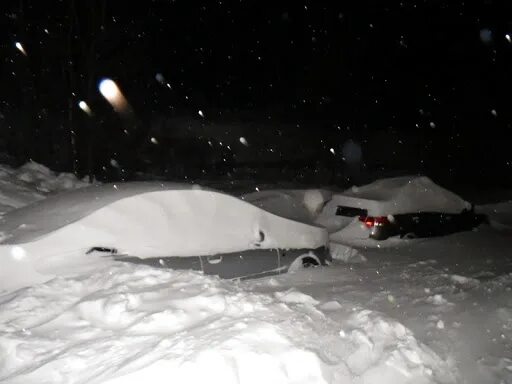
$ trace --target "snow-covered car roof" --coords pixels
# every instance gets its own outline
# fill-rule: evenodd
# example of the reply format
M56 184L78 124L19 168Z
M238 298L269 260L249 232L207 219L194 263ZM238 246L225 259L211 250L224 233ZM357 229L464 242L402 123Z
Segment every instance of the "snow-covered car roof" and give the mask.
M209 190L196 185L166 182L130 182L92 185L88 187L60 193L9 212L0 218L0 231L5 234L9 234L9 237L3 239L0 243L14 243L30 241L89 215L93 212L112 203L122 199L145 193L170 190L191 190L198 189Z
M19 209L6 213L0 220L0 232L4 234L1 244L22 244L65 233L76 242L76 246L85 245L84 238L98 246L116 246L127 244L127 250L142 258L146 254L173 256L200 255L254 248L294 248L320 246L321 228L280 217L230 195L197 186L185 184L150 182L132 182L93 186L59 194ZM268 232L261 244L254 245L250 242L260 237L259 231ZM298 231L295 236L285 234L291 227ZM59 241L68 242L67 238L59 236ZM316 235L308 236L305 232Z
M380 216L392 214L400 214L420 212L430 212L459 213L466 209L470 209L471 205L456 194L436 184L426 176L403 176L378 180L370 184L359 187L354 187L339 194L334 194L331 201L327 204L324 210L334 214L337 206L355 207L368 210L368 216Z

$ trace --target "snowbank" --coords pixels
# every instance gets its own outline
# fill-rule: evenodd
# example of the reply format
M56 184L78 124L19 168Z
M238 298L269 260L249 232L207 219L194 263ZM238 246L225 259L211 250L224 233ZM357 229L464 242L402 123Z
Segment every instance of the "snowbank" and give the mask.
M43 199L46 195L57 192L74 189L88 185L88 184L77 179L73 174L67 173L62 173L58 174L50 170L46 167L40 164L33 162L29 162L17 169L4 165L0 165L0 214L15 208L19 208L35 201Z
M292 289L269 294L251 292L241 286L193 272L162 270L139 265L120 263L95 273L73 278L60 278L0 297L0 381L12 383L98 383L121 384L147 382L154 384L171 382L186 383L356 383L446 383L455 382L449 366L416 340L404 326L375 312L353 308L342 323L329 319L321 309L330 310L339 308Z

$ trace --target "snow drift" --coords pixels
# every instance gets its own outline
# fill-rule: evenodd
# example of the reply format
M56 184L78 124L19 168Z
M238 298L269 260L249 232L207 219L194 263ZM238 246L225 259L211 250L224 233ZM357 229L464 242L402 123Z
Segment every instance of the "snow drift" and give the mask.
M267 294L250 292L242 284L238 285L194 272L155 269L140 265L119 263L108 268L74 278L60 278L0 297L0 381L12 383L98 383L121 384L148 382L154 384L171 382L186 383L319 383L454 383L450 367L430 350L416 341L411 332L400 324L375 312L353 308L342 323L328 319L322 309L334 308L294 289Z

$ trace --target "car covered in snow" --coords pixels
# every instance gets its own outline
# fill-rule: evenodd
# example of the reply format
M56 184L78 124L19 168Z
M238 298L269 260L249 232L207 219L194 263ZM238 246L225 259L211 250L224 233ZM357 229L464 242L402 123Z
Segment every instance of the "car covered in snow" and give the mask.
M350 242L367 239L384 240L394 236L401 237L427 237L444 235L460 231L469 230L479 225L485 220L485 216L475 213L472 205L454 193L436 184L427 177L405 176L378 180L370 184L358 187L354 187L342 193L334 193L332 198L324 207L316 222L329 229L331 240L343 242Z
M281 273L298 266L326 264L327 256L328 235L325 229L314 224L301 222L273 214L237 197L192 185L154 182L131 182L127 183L97 185L55 195L27 206L6 213L0 220L0 256L2 260L1 279L16 275L22 279L39 280L70 263L87 263L89 258L101 257L178 269L194 269L228 278L259 276L272 273Z

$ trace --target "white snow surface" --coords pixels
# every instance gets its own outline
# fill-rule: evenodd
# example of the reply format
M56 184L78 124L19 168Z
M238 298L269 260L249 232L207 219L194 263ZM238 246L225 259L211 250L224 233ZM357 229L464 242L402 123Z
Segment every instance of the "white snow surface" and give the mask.
M456 382L450 363L442 360L429 348L417 341L412 333L401 324L377 312L360 308L350 308L341 320L332 320L321 308L321 302L292 288L276 289L271 293L252 292L248 286L201 275L197 272L156 269L139 265L120 263L93 273L72 278L59 278L0 297L0 381L11 383L138 383L142 382L213 383L417 383ZM337 309L331 304L324 307L328 310Z
M403 176L378 180L370 184L359 187L354 187L340 194L334 194L323 210L320 220L325 216L333 216L338 205L366 209L369 216L383 216L406 213L419 212L432 212L459 213L465 209L471 208L470 204L452 192L447 190L436 184L427 177Z
M29 162L19 168L14 168L4 165L0 165L0 214L10 210L14 208L18 208L35 201L40 200L52 193L70 190L89 185L85 182L77 179L73 174L67 173L55 173L43 165L33 162Z
M340 245L333 249L334 262L331 266L304 270L278 276L243 282L225 281L195 272L158 269L142 265L107 261L100 257L83 260L84 268L73 264L73 272L20 289L0 292L0 383L107 383L111 384L152 383L341 383L367 384L422 383L464 383L471 384L512 383L512 261L509 232L486 227L474 232L468 232L441 238L412 241L398 248L371 249L363 247L355 249ZM0 190L22 191L26 202L40 199L45 195L8 172L0 175ZM509 207L499 206L500 212L509 211Z

